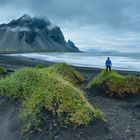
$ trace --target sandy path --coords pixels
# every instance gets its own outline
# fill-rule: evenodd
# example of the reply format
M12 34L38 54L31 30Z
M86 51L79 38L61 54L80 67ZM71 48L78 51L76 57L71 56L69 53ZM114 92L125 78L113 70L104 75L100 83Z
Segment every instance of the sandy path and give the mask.
M19 130L19 122L17 112L18 112L15 106L6 99L5 98L1 98L3 99L0 99L0 140L18 140L20 139L19 132L20 128Z

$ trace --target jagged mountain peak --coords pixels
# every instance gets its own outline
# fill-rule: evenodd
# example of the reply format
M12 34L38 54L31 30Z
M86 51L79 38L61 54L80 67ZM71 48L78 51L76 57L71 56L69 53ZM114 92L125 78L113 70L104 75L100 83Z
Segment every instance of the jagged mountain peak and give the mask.
M46 28L46 27L51 25L52 24L47 18L47 20L42 18L38 16L36 16L32 17L27 14L24 14L24 15L17 19L18 20L13 20L10 22L8 24L9 27L13 27L13 28L17 26L22 27L27 27L32 29L33 28L43 29Z
M25 14L19 18L22 20L31 20L32 18L30 15L26 14Z
M7 24L1 24L0 27L0 52L30 52L45 51L43 52L50 51L61 51L65 52L74 51L78 51L80 50L76 47L75 46L73 42L66 43L65 38L61 30L58 26L54 26L48 19L39 17L36 16L32 17L26 14L24 14L24 15L17 19L18 20L13 20Z

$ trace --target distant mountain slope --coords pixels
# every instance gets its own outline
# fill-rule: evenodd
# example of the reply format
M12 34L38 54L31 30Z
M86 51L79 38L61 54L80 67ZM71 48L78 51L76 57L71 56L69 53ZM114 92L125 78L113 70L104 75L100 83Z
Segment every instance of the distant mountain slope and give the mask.
M58 52L56 51L63 52L79 52L80 50L76 47L72 41L70 41L66 42L63 34L61 30L58 26L53 26L52 24L49 20L45 20L41 18L35 17L31 17L28 15L23 15L23 16L16 20L12 20L10 23L6 24L1 24L0 27L0 53L21 52L55 52L53 51Z

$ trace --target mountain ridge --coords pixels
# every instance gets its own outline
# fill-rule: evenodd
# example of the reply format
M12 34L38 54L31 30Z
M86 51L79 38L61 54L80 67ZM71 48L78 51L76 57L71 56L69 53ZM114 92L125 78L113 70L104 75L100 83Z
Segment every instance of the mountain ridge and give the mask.
M60 28L61 27L55 26L48 20L38 17L32 17L26 14L24 14L24 15L16 20L13 20L6 24L5 23L0 25L0 52L2 53L7 52L5 53L16 52L14 53L23 52L69 52L80 52L80 51L71 40L71 42L66 42L65 38Z

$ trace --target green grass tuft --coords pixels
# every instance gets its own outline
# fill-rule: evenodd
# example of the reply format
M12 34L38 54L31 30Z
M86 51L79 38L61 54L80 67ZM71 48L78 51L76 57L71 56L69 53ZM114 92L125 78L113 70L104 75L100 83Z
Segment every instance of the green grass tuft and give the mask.
M24 121L25 125L24 127L24 131L27 132L30 130L40 130L40 126L42 126L42 118L43 118L41 113L43 108L47 111L52 112L53 116L58 120L56 121L63 123L64 125L71 124L75 126L83 125L87 125L88 124L94 119L99 119L104 120L104 116L102 112L99 110L94 108L88 101L84 96L83 92L77 88L75 87L69 82L65 80L58 74L54 72L47 69L26 68L22 68L24 69L19 70L7 77L1 80L0 81L0 94L3 95L9 96L12 98L16 99L20 99L22 103L22 107L20 112L20 118Z
M136 94L139 92L140 92L140 77L132 76L131 75L127 76L123 76L114 71L110 72L102 71L99 75L94 78L91 81L88 85L89 90L90 89L94 89L96 87L103 87L105 89L106 93L110 94L111 95L122 96Z
M38 64L37 66L36 64L36 68L45 68L46 66L42 64Z
M82 83L84 81L84 77L77 71L71 67L72 66L65 64L67 63L58 63L56 64L55 64L49 67L48 69L49 69L55 72L60 74L61 75L67 80L73 83L73 84Z
M0 74L7 72L6 71L6 69L2 67L0 67Z

